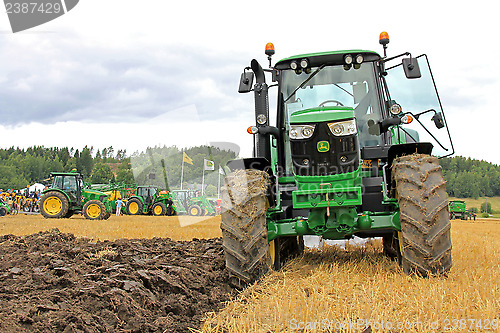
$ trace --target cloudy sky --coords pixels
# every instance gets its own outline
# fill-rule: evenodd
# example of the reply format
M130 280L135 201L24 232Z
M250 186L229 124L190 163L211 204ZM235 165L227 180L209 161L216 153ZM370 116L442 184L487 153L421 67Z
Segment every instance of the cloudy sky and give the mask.
M321 1L317 2L289 1L175 1L81 0L74 9L53 21L26 31L12 34L6 13L0 14L0 147L41 145L82 147L87 145L101 148L111 146L131 153L149 146L160 145L194 146L215 141L230 141L242 146L242 155L250 155L252 140L245 130L253 121L253 95L236 93L241 70L254 58L265 64L264 45L272 40L276 47L275 61L294 54L352 48L371 49L382 53L377 36L384 30L390 33L389 56L408 51L415 55L428 53L457 154L481 159L500 164L500 155L495 145L498 139L500 72L494 58L499 52L499 43L493 42L499 30L493 1L456 2L446 1L421 1L402 4L398 1Z

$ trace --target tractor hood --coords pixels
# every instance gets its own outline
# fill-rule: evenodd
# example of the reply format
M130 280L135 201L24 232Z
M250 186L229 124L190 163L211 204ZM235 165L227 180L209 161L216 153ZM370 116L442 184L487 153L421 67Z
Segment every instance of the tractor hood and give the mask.
M297 111L291 114L290 119L290 123L292 124L315 123L329 121L335 121L354 118L354 110L350 107L318 107Z

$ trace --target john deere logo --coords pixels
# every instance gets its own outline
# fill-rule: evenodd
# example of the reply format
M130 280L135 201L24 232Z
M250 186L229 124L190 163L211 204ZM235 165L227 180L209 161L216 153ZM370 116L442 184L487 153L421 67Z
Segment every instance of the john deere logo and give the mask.
M319 141L317 144L317 148L318 152L328 152L330 150L330 146L328 141Z

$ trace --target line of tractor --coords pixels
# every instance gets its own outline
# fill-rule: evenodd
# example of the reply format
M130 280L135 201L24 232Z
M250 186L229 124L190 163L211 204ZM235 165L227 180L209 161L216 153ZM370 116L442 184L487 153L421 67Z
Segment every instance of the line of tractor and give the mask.
M212 199L199 195L198 191L190 190L175 190L171 191L161 190L156 186L139 186L135 184L116 183L112 184L92 184L85 183L81 174L74 170L70 172L51 172L52 184L42 194L39 203L39 211L46 218L68 218L77 213L82 214L86 219L93 220L108 219L118 208L122 214L135 215L170 216L180 214L185 214L193 216L206 216L215 215L220 212L220 200ZM116 207L120 200L123 204L120 208Z

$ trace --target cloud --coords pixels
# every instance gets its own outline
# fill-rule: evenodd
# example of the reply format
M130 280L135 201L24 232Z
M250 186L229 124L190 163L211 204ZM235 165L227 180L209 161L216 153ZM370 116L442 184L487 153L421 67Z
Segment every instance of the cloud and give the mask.
M5 38L0 38L0 53L4 54L1 61L10 65L0 69L0 109L4 124L14 125L32 121L36 121L47 124L59 121L81 121L104 122L127 119L131 121L151 118L186 105L195 104L203 119L225 118L234 115L234 104L238 104L237 84L243 61L223 59L220 55L189 46L150 46L140 51L131 45L114 48L108 48L101 45L88 45L76 46L71 34L56 41L54 35L45 40L43 49L31 48L29 44L13 42ZM21 54L30 53L31 61L27 62L24 57L11 58L8 51L9 48L16 48Z

